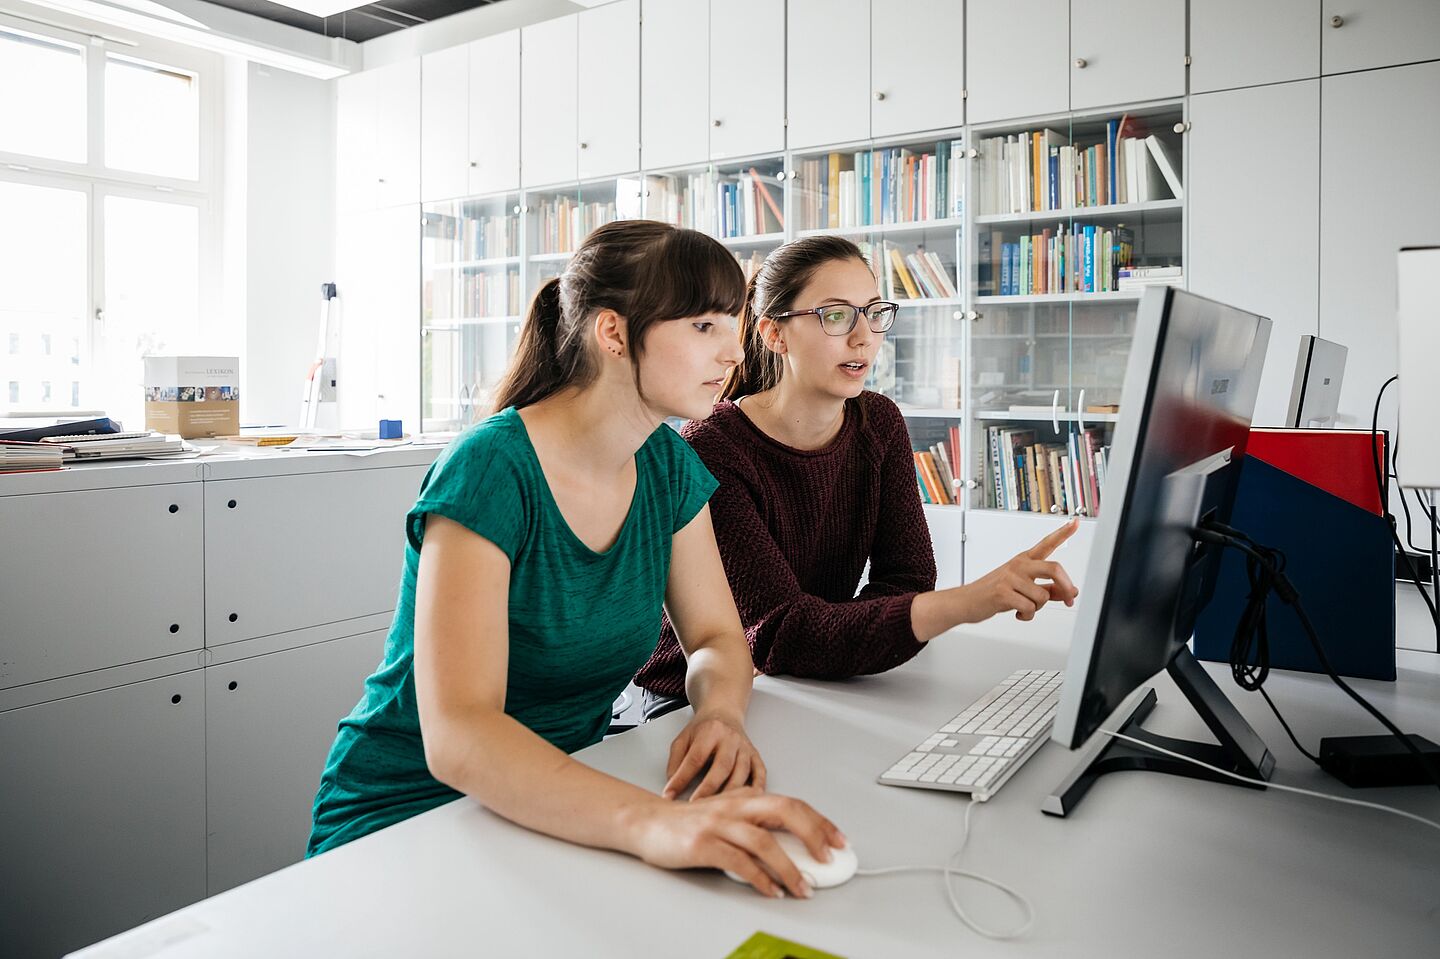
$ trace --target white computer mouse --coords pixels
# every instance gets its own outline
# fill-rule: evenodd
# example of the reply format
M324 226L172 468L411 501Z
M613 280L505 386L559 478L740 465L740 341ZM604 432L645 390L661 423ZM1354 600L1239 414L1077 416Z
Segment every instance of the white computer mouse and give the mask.
M855 875L858 867L858 858L851 847L831 848L831 861L821 863L811 855L802 840L793 834L783 830L773 830L772 835L812 888L820 889L838 886L846 882ZM726 871L728 877L738 882L746 882L739 875Z

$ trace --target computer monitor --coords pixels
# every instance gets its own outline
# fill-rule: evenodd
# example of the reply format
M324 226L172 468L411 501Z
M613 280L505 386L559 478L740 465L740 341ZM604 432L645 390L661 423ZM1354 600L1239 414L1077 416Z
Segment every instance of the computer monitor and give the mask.
M1292 428L1332 428L1335 424L1343 375L1348 351L1345 346L1310 335L1303 335L1300 340L1294 379L1286 417L1285 426Z
M1198 615L1213 594L1222 548L1198 543L1191 531L1207 520L1228 521L1235 497L1271 325L1269 320L1177 289L1147 289L1140 301L1100 516L1051 737L1068 748L1086 747L1078 768L1045 803L1045 812L1066 816L1100 774L1121 769L1148 769L1205 777L1200 768L1096 733L1102 726L1258 779L1268 778L1274 759L1186 647ZM1139 726L1155 703L1155 692L1140 687L1162 669L1168 671L1220 743L1190 743L1153 735Z

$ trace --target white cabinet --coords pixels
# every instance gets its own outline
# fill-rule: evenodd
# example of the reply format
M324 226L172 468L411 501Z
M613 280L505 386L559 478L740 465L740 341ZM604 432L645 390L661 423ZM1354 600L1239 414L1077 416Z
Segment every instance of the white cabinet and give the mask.
M786 84L788 146L792 149L862 140L870 136L871 71L870 0L789 0L787 13Z
M418 59L413 59L376 69L377 156L377 207L384 208L418 202L420 181L420 64Z
M965 101L961 95L965 85L965 30L964 5L953 0L892 0L871 3L871 135L877 138L960 126L964 123Z
M377 136L376 91L376 74L372 71L346 75L336 80L336 209L339 214L374 209L377 199L378 166L375 147Z
M709 18L710 157L716 160L778 153L785 149L786 15L785 0L712 0Z
M6 956L58 956L204 898L206 842L204 762L205 732L201 670L195 670L0 713L0 745L4 785L0 789L0 947ZM128 554L136 571L156 576L138 550ZM122 564L113 564L111 575L123 575Z
M0 496L0 540L8 544L31 544L31 548L0 549L0 606L6 619L0 635L0 689L201 648L204 644L201 486L198 482L31 495Z
M418 202L420 186L420 61L416 59L337 79L336 150L337 211L344 213Z
M1319 270L1319 249L1313 238L1320 235L1320 83L1319 79L1191 96L1190 131L1187 135L1189 251L1186 266L1188 286L1194 292L1271 318L1273 323L1254 419L1258 425L1283 425L1300 335L1317 333ZM1253 244L1238 241L1236 229L1239 224L1293 239L1266 245L1260 257Z
M404 519L414 501L426 468L413 466L209 481L205 485L205 551L208 574L205 581L207 645L214 646L393 610L404 564Z
M336 252L336 279L339 298L339 349L337 369L338 418L341 426L356 429L375 429L379 418L401 419L407 429L419 424L420 326L420 238L418 206L408 205L375 211L350 213L338 217Z
M709 42L696 43L696 26L706 24L711 16L711 0L645 0L641 33L641 163L646 170L700 163L708 156L710 131L709 103L710 87ZM727 11L722 17L727 20L734 15Z
M1440 61L1325 78L1321 81L1320 228L1319 335L1349 347L1339 412L1341 426L1369 428L1376 396L1385 380L1397 372L1396 303L1396 255L1401 246L1433 244L1440 232L1440 181L1436 178L1435 157L1440 155L1440 125L1418 121L1417 106L1440 103ZM1380 428L1394 428L1393 391L1382 409Z
M521 86L521 160L522 184L527 187L573 182L578 178L577 151L577 54L577 14L522 27Z
M427 54L422 58L421 89L421 198L425 202L465 196L469 187L469 135L468 116L470 52L464 45Z
M1181 96L1186 93L1186 0L1109 0L1100 4L1091 0L1071 0L1071 108L1079 109Z
M577 116L578 174L582 180L636 171L639 167L640 119L640 41L639 0L618 0L578 14L578 112Z
M1317 0L1267 0L1263 4L1249 0L1204 0L1190 5L1190 86L1191 94L1317 77L1320 69L1320 33L1316 28Z
M469 196L516 190L520 183L520 147L521 111L520 91L521 63L520 30L514 30L473 41L467 45L469 60L468 131Z
M968 67L966 110L969 123L980 123L1065 112L1069 105L1070 0L967 0L966 56Z
M932 542L937 570L936 589L944 589L964 584L964 571L965 511L954 507L925 504L923 508Z
M206 798L208 839L208 895L213 895L303 859L310 827L312 804L328 751L335 737L337 724L361 698L364 681L382 660L385 631L377 631L213 666L206 670Z
M1063 524L1066 518L1032 514L1008 513L984 510L969 510L965 516L965 582L974 582L1035 544ZM1047 604L1032 622L1018 622L1011 612L995 617L982 627L988 634L998 633L1018 639L1035 638L1067 640L1073 632L1077 611L1086 594L1088 564L1097 525L1096 520L1082 520L1075 534L1052 554L1050 559L1061 564L1082 594L1075 607L1066 607L1062 604Z
M1331 74L1440 59L1440 4L1433 0L1323 0L1319 28L1321 36L1323 73Z

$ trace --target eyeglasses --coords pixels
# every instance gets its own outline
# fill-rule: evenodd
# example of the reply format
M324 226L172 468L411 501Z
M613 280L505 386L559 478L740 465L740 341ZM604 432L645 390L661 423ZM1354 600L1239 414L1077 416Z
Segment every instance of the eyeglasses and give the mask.
M808 310L791 311L772 315L776 319L812 314L818 316L823 333L833 336L846 336L856 327L860 313L866 314L868 328L873 332L884 333L891 328L898 312L897 303L880 301L860 308L850 304L834 304Z

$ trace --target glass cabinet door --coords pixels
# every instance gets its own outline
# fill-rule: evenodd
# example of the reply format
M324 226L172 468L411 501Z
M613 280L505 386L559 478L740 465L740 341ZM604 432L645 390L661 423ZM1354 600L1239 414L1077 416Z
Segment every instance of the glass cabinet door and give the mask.
M976 204L969 390L973 409L969 466L978 480L969 504L976 508L1091 516L1098 515L1140 289L1156 283L1183 284L1181 141L1171 128L1180 117L1179 104L1138 111L1076 115L1047 123L985 130L976 134L971 194Z
M489 393L503 373L517 334L522 308L520 214L520 199L512 194L428 204L422 216L422 429L429 432L462 429L488 410Z

